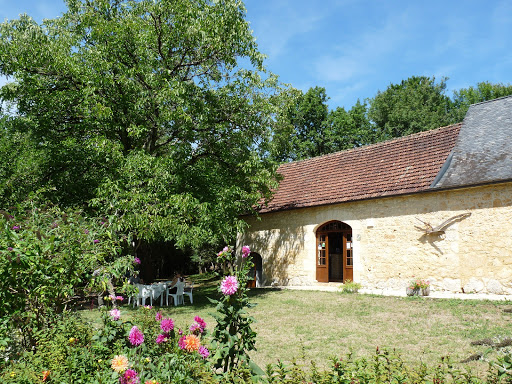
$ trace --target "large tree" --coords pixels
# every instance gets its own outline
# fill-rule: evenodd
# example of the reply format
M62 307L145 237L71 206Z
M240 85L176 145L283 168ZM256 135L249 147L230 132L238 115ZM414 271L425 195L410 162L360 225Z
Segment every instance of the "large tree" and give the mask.
M375 129L382 139L398 137L436 128L453 123L452 104L450 98L445 95L446 85L446 78L437 83L434 77L414 76L395 84L390 84L384 92L379 91L375 97L369 101L368 117L375 125Z
M265 160L256 149L268 138L274 110L270 97L277 90L274 77L265 74L262 59L247 23L243 5L238 0L148 0L132 1L110 0L67 0L68 10L62 17L38 24L26 15L0 25L0 73L12 80L0 90L0 99L15 102L17 113L10 117L31 134L40 151L44 151L42 186L46 198L62 205L85 204L117 216L122 230L129 230L146 239L172 239L181 245L213 241L231 236L242 224L237 214L251 211L258 200L268 197L273 178L273 164ZM238 65L243 57L244 69Z

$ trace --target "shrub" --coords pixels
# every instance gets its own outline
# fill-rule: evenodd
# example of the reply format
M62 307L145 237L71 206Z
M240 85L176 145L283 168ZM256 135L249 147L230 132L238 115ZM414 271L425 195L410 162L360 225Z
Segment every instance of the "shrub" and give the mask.
M361 287L361 284L347 279L344 284L342 284L339 288L341 293L357 293Z
M72 301L77 287L96 287L101 290L105 287L105 281L114 277L120 277L129 266L131 260L119 256L121 239L117 237L106 219L91 219L84 217L80 211L63 211L56 207L37 208L32 205L28 205L9 212L1 211L0 220L0 300L1 304L0 309L0 344L13 353L22 349L30 349L35 347L38 333L55 323L56 316L64 311Z

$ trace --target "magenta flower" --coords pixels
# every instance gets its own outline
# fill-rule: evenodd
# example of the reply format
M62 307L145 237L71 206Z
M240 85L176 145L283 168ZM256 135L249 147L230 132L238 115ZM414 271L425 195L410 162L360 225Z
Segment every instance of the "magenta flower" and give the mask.
M159 322L161 321L163 317L161 312L157 312L155 316L155 320Z
M160 328L161 328L163 332L168 333L174 329L174 322L172 319L168 318L163 318L160 323Z
M221 283L220 287L221 291L224 295L231 295L237 292L238 288L238 282L236 276L228 276L224 278L224 279Z
M138 346L144 342L144 336L142 332L136 327L138 326L133 326L129 334L129 340L132 345L137 346Z
M202 330L200 326L197 322L195 322L190 326L189 330L193 333L197 333L195 334L202 333Z
M12 247L8 247L7 250L9 251L13 251L13 248Z
M186 336L183 336L179 339L178 344L180 348L180 349L184 350L186 346L185 341Z
M242 247L242 256L243 258L247 258L250 254L251 252L250 247L246 245Z
M20 226L16 225L12 227L12 230L19 230L20 228Z
M198 352L203 358L204 359L208 358L210 354L208 350L205 346L200 346L198 350Z
M133 261L134 264L141 264L141 262L140 258L136 257L135 257Z
M196 321L191 325L189 329L192 333L199 334L203 333L206 328L206 323L203 319L198 316L195 316L194 320Z
M162 342L167 342L168 340L168 335L164 334L159 334L156 339L156 343L159 344L164 343Z
M113 308L109 313L113 320L115 321L119 320L120 316L120 310L116 308Z
M86 235L89 234L89 230L85 229L84 232Z
M137 384L141 381L140 380L136 371L132 369L127 369L124 373L119 379L119 383L122 384Z
M98 239L94 239L93 242L95 244L99 243L100 241Z
M225 256L231 252L231 249L227 246L223 248L223 250L218 253L218 257L222 257Z
M205 328L206 330L207 325L205 321L201 318L199 316L195 316L194 320L199 324L203 331L204 331Z

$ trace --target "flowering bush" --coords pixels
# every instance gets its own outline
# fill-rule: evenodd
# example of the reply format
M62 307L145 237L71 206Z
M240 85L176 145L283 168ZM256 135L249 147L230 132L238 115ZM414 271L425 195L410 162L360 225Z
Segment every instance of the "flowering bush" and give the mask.
M213 338L212 343L215 349L213 357L215 368L220 369L225 373L249 366L253 373L263 373L250 359L248 352L255 349L255 342L256 334L251 327L254 319L248 315L245 309L251 306L247 296L247 283L249 272L254 265L250 256L250 249L247 245L242 250L242 256L237 266L234 253L231 247L226 247L218 253L219 262L225 265L226 275L220 284L219 291L224 296L218 301L210 300L217 304L215 317L217 324L212 334Z
M120 257L120 251L123 240L109 226L99 225L99 219L85 218L80 211L62 210L54 206L40 207L28 203L8 212L0 211L0 303L0 343L6 344L6 349L14 353L34 347L38 332L54 323L57 315L66 309L76 292L77 288L103 291L105 279L122 276L131 263L129 257Z
M197 324L193 331L176 330L173 319L156 316L154 309L143 309L136 311L131 321L124 320L123 309L119 310L119 317L115 320L107 308L102 308L103 325L92 334L90 325L69 314L63 317L62 326L58 326L58 332L48 330L41 335L45 339L40 341L41 349L36 352L27 352L4 368L0 370L0 383L35 383L39 382L60 383L157 384L212 382L216 381L211 369L209 359L209 346L205 342L207 326L203 319L196 315L193 324Z

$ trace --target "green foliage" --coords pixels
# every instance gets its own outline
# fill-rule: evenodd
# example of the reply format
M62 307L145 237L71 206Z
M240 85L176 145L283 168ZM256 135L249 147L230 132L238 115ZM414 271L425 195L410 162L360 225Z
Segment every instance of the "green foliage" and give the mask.
M327 123L328 128L327 132L330 138L332 152L356 147L369 144L374 142L374 128L370 123L367 116L367 103L362 103L358 100L354 106L348 111L341 107L329 112Z
M68 0L68 10L59 18L45 21L40 25L27 16L0 24L0 73L14 80L0 89L0 99L14 103L17 111L12 119L29 132L39 151L41 177L36 180L36 188L46 199L64 206L92 203L97 209L118 217L119 228L147 241L170 240L181 246L229 240L244 224L237 216L252 211L257 202L269 197L274 181L275 164L264 159L260 147L268 140L276 109L271 99L277 91L276 78L264 71L260 54L245 18L245 9L240 1L230 0L220 2L179 0L140 1ZM247 68L237 66L242 58Z
M91 326L70 313L62 314L52 329L46 329L38 334L37 351L26 351L6 364L0 375L1 381L7 383L32 383L41 381L44 372L48 372L48 382L57 383L119 383L127 368L136 371L141 383L152 380L162 384L173 383L214 382L215 380L207 362L197 351L188 351L179 347L179 334L171 330L163 343L156 343L156 336L163 332L154 310L149 308L141 308L134 317L133 322L123 320L124 314L116 321L105 306L102 315L102 324L98 329L93 331ZM145 340L139 345L132 345L128 336L134 324L142 331ZM113 370L112 362L115 355L127 357L128 366L118 372ZM185 330L185 336L193 333ZM199 335L198 340L203 337Z
M448 125L455 122L451 113L451 100L445 94L446 78L437 83L434 77L414 76L397 84L392 84L383 92L379 92L370 102L368 117L374 124L378 135L383 139L399 137Z
M130 259L119 257L121 240L115 235L107 221L85 218L80 211L63 211L55 207L38 208L29 205L7 212L2 210L0 220L0 251L2 256L0 260L0 318L9 320L0 327L2 340L9 339L12 346L27 348L35 345L36 333L52 325L55 314L62 313L73 298L76 288L87 286L101 290L105 289L105 279L120 277L129 267Z
M6 207L15 205L19 202L25 200L29 197L40 187L42 175L42 165L44 157L44 153L39 149L33 139L24 129L23 122L10 119L7 115L2 117L0 114L0 207Z
M355 282L348 279L339 287L341 293L357 293L362 286L360 283Z
M284 94L285 98L281 107L281 113L278 118L280 124L274 133L274 146L272 155L277 161L299 160L321 155L330 151L328 139L325 131L326 127L325 123L328 115L327 96L324 88L320 87L311 88L304 94L299 90L293 89Z
M263 382L270 384L296 384L310 382L317 384L381 383L423 383L438 384L447 382L452 383L482 383L495 381L496 373L494 369L489 369L488 376L488 381L474 374L470 370L462 371L455 368L448 358L442 358L439 364L434 367L427 367L424 363L415 366L406 364L397 353L386 350L381 351L378 347L375 354L369 358L354 358L351 354L344 358L332 358L330 368L325 370L319 370L313 363L311 367L302 367L295 363L288 365L281 363L267 365L266 374Z
M501 97L512 95L512 84L506 84L498 83L494 84L489 82L480 82L475 87L471 86L468 88L463 88L454 92L453 98L456 114L457 121L462 121L470 105L481 102L492 100Z
M452 100L446 94L446 77L437 83L435 77L414 76L395 84L390 84L387 89L362 103L359 99L349 111L340 106L328 112L327 102L328 98L324 88L318 87L310 88L305 94L293 88L283 91L280 96L274 99L280 110L276 120L269 152L269 156L279 162L304 159L407 135L444 126L462 121L470 105L474 103L485 101L512 94L512 86L487 82L479 83L476 88L472 87L455 91Z
M255 373L262 371L256 365L251 362L248 352L255 349L256 333L250 328L254 320L245 309L251 307L247 294L247 281L250 270L254 265L247 250L244 254L239 265L235 265L234 253L230 247L225 247L219 254L219 260L227 265L227 276L221 284L220 290L223 295L220 300L209 300L216 305L216 312L213 317L218 321L212 334L213 339L212 344L216 351L213 357L215 368L220 368L225 374L243 367L249 368ZM223 286L228 281L237 281L237 287L227 291ZM243 248L248 250L247 246Z

